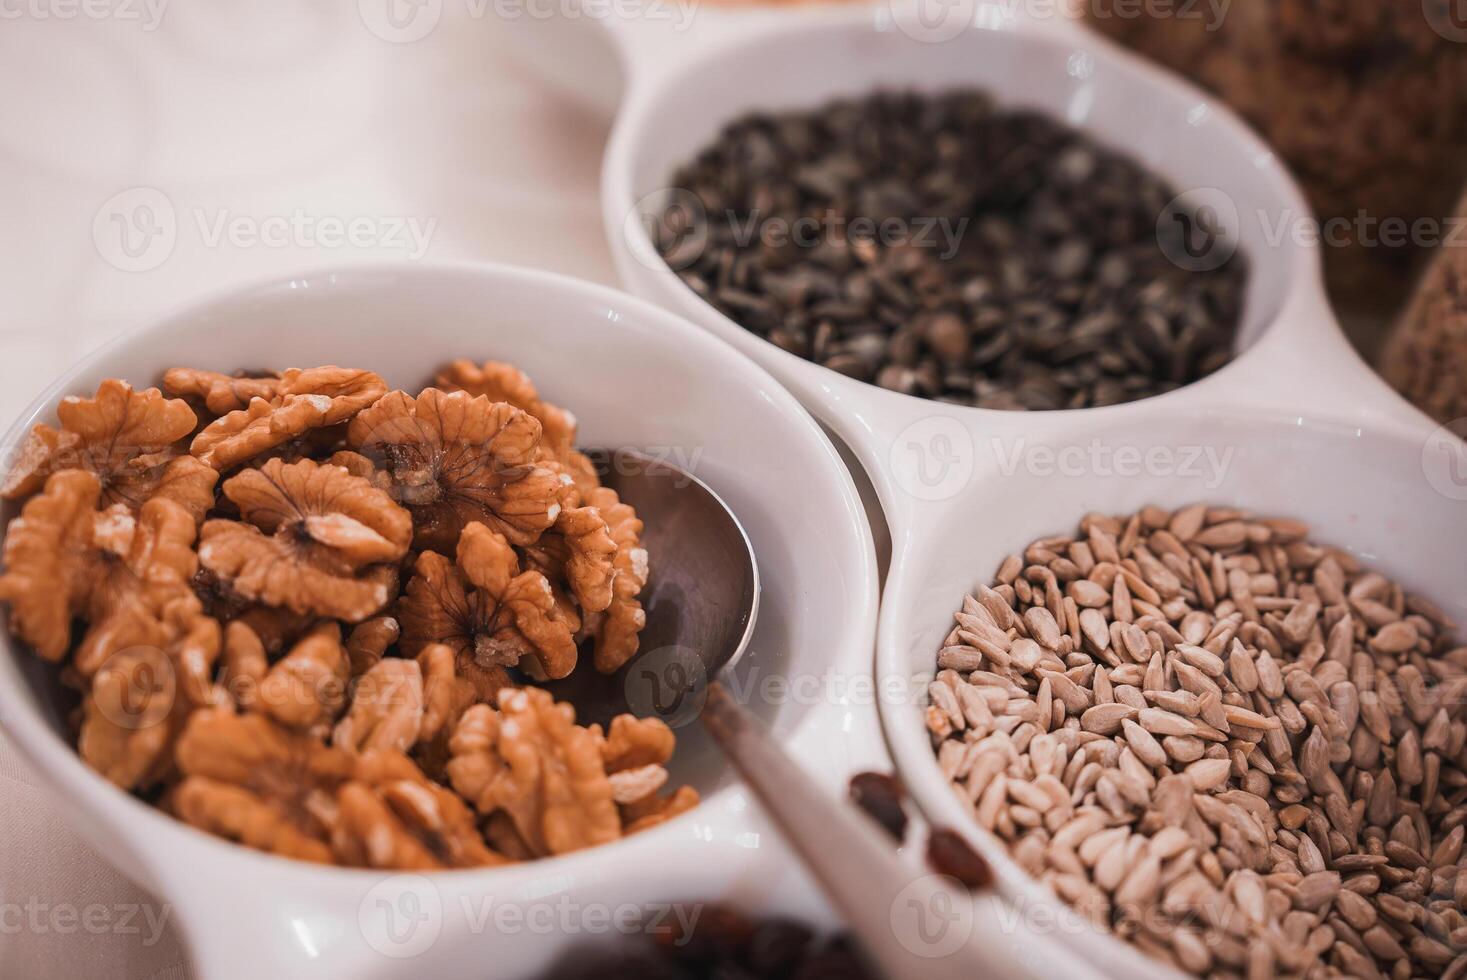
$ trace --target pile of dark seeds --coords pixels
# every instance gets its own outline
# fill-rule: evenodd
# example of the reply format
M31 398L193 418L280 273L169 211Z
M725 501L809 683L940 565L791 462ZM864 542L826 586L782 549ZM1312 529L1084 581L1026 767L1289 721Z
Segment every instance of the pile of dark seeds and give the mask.
M563 966L550 970L549 980L769 980L875 980L845 935L821 940L804 923L782 918L753 919L727 907L702 906L690 933L660 935L653 941L628 945L609 951L574 951Z
M1177 192L1137 164L1042 114L998 110L984 93L966 90L937 95L882 93L799 112L751 115L727 127L716 141L672 177L673 193L655 232L660 253L694 290L738 323L782 348L855 378L900 392L984 408L1044 410L1114 404L1162 393L1207 375L1230 360L1247 270L1240 254L1213 271L1188 272L1167 257L1183 255L1184 222L1158 221Z

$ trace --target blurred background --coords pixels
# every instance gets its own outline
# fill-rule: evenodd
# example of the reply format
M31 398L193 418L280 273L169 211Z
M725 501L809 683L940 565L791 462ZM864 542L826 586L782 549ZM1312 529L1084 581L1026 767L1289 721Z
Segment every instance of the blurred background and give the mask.
M357 0L195 0L174 4L114 3L90 18L75 4L6 0L0 11L0 212L8 223L0 245L0 415L9 423L50 381L84 354L127 328L210 291L283 271L382 259L497 260L548 268L610 284L613 278L595 192L606 123L556 99L512 57L512 26L463 4L445 4L437 28L415 43L388 43L367 29ZM163 906L127 883L73 835L0 736L0 977L185 977L184 957Z
M152 1L156 22L144 0L106 0L111 17L57 16L68 0L7 0L0 11L0 202L10 228L0 244L0 329L5 351L0 410L9 419L64 367L122 329L218 287L287 270L371 259L498 260L541 266L608 283L613 278L601 233L595 184L607 124L555 98L511 57L511 25L466 3L444 4L436 29L413 43L388 43L367 29L358 0Z
M0 241L0 417L13 418L59 371L124 329L218 288L289 270L383 259L508 261L612 283L596 191L608 121L561 99L515 57L523 26L491 4L434 0L0 0L0 210L8 225ZM1135 0L1095 0L1084 7L1094 27L1216 91L1251 121L1293 166L1321 220L1344 219L1326 257L1332 299L1356 346L1422 407L1443 421L1467 417L1467 251L1467 226L1449 244L1467 170L1467 3L1451 0L1216 0L1217 17L1147 16L1160 6ZM0 972L7 976L181 977L188 974L165 909L131 887L73 838L0 736ZM372 25L426 3L439 8L435 26L418 39L388 39ZM1410 230L1397 245L1360 232L1388 219L1418 230L1424 218L1438 222L1436 239ZM93 906L107 910L90 929L82 914Z

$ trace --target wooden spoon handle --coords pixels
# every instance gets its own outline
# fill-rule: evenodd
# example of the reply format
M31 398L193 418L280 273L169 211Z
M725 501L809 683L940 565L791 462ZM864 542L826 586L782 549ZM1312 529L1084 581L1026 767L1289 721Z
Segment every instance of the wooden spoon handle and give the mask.
M948 980L1031 975L999 949L977 950L973 908L980 903L951 879L924 869L909 867L899 858L893 840L856 807L832 800L754 721L719 682L710 683L701 719L837 908L872 963L889 980L921 977L925 980Z

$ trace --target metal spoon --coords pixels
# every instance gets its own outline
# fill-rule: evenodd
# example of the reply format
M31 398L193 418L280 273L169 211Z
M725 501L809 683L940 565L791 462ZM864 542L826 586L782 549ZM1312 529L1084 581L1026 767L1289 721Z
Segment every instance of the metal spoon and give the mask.
M709 681L740 658L753 634L759 599L758 571L747 535L724 502L701 481L668 463L623 449L612 453L590 449L604 485L612 489L645 520L641 543L648 553L652 576L640 597L648 620L640 635L640 654L613 675L578 670L566 679L547 684L557 699L572 702L582 723L608 724L617 714L657 715L674 727L692 720L702 702Z
M840 913L873 964L888 980L947 980L1030 975L1014 955L990 946L980 950L981 933L962 912L975 898L943 876L904 864L891 838L855 806L829 797L786 754L716 678L743 654L754 628L759 592L757 566L748 537L728 506L703 482L667 463L624 451L610 457L602 479L643 516L652 576L643 598L648 614L640 655L615 675L558 682L556 697L570 699L581 716L603 723L617 713L660 714L668 721L687 722L695 713L759 799ZM966 920L969 932L954 945L950 926ZM1014 943L1015 935L996 936L988 932L990 943ZM1088 976L1081 967L1067 975Z

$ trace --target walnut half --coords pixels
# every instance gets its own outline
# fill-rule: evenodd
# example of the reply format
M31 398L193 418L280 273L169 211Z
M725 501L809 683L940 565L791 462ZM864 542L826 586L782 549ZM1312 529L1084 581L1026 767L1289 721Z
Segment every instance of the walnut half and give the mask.
M79 695L72 716L80 758L106 779L204 832L276 855L349 867L420 871L491 866L592 847L660 823L696 804L697 793L686 787L667 793L674 734L659 721L620 716L607 728L577 725L575 711L536 683L568 677L578 666L612 672L637 651L648 565L637 514L601 483L591 460L577 450L575 417L542 399L528 377L508 364L460 361L416 396L393 390L373 372L332 366L235 375L179 367L166 372L162 391L104 380L93 397L65 399L55 425L36 426L0 490L21 508L4 532L0 592L11 634L53 665L58 680Z
M490 701L498 690L512 683L507 669L520 665L523 657L535 660L545 675L554 678L568 676L576 662L576 648L569 624L558 618L549 584L540 572L519 571L517 555L506 539L476 522L466 527L459 541L457 565L434 551L421 553L397 613L403 628L404 649L415 655L431 644L444 644L455 651L459 673L474 683L481 700Z
M185 401L165 398L157 388L138 392L125 382L111 378L101 383L94 398L67 397L58 406L59 429L44 424L36 426L21 451L20 459L0 484L0 496L14 500L34 494L51 475L66 469L83 469L96 474L101 484L104 504L125 503L134 509L151 496L171 460L182 453L177 444L192 431L198 419Z
M203 525L199 554L202 564L243 597L306 614L329 616L355 623L374 614L389 601L397 572L391 563L405 555L412 535L410 515L366 480L336 466L308 460L288 464L274 458L258 470L248 469L223 483L224 494L239 508L242 521L210 520Z
M355 417L347 433L350 445L387 474L394 498L414 513L415 547L452 553L463 528L473 522L485 523L519 546L534 542L558 517L560 484L557 474L535 463L542 429L533 417L507 403L497 403L461 391L449 393L430 388L415 397L395 391Z
M670 757L675 739L662 722L621 716L613 721L611 740L605 739L597 726L578 727L572 706L555 702L547 691L527 688L501 692L498 712L487 705L476 705L463 714L450 741L451 759L446 769L453 787L487 818L507 818L509 826L500 821L499 837L513 839L515 848L533 856L560 854L612 840L665 820L697 804L697 792L685 786L666 799L655 795L668 779L663 765Z

